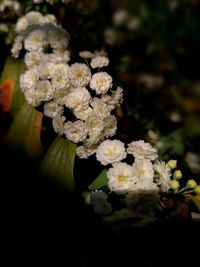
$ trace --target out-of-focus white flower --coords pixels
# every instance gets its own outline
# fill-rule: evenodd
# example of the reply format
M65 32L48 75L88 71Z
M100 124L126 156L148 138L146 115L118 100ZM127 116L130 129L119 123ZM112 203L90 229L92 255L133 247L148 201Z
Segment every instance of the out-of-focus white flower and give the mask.
M59 105L58 103L54 101L49 101L51 102L46 102L44 105L44 109L43 111L45 116L52 118L56 117L58 115L62 115L63 111L64 111L64 107Z
M13 57L18 58L19 56L19 54L22 48L22 43L24 39L24 37L20 35L18 35L15 39L13 47L12 46L11 52L13 56Z
M26 16L25 15L27 21L29 25L38 24L44 24L44 19L43 15L39 12L35 11L31 11L27 13Z
M51 48L56 49L61 49L63 50L67 48L69 41L69 36L66 30L58 26L56 26L52 24L48 24L49 26L48 32L47 35L47 39L51 47Z
M100 72L93 74L93 75L91 79L90 84L91 89L95 90L96 94L105 94L112 86L112 77L106 72Z
M128 10L122 9L120 9L116 11L113 15L113 21L115 25L120 26L124 24L125 24L129 17L129 15L127 11Z
M29 24L26 18L27 17L22 17L18 19L16 26L16 32L19 33L21 31L25 30L27 28Z
M43 17L44 23L48 24L49 23L53 24L57 24L57 20L55 16L52 14L48 14Z
M158 189L157 185L155 184L153 180L154 178L154 171L153 166L150 160L144 159L136 159L133 165L134 173L134 175L137 181L134 188L136 190L140 189L143 190L149 190Z
M112 208L111 204L107 201L108 196L103 191L99 190L94 190L96 191L92 191L91 194L90 200L92 205L95 212L101 215L107 215L112 212Z
M133 167L124 162L118 162L120 163L115 163L112 168L108 169L107 173L108 183L108 187L113 191L117 193L126 193L130 191L134 188L134 186L137 181L137 180L133 174Z
M64 127L65 117L60 115L58 115L54 117L52 121L52 126L53 124L54 131L60 135L63 135L64 133L64 129L65 131Z
M133 155L135 158L142 159L154 160L158 157L157 150L150 145L150 144L143 141L144 140L140 140L138 141L134 141L129 144L128 145L127 151L128 153Z
M82 141L86 138L87 134L87 131L86 131L84 122L80 120L78 120L74 122L69 121L65 123L64 128L64 132L67 138L68 139L73 142L76 143L78 143Z
M86 59L90 59L94 57L94 54L92 52L88 51L80 51L79 54L80 57Z
M47 43L47 40L45 32L41 30L35 30L31 32L24 41L24 46L26 50L31 51L35 51L42 52Z
M75 63L71 65L70 71L69 76L70 74L70 80L73 87L82 87L87 86L91 78L91 72L87 65L83 63Z
M124 143L118 140L105 140L99 145L96 151L96 156L97 160L101 162L102 165L104 165L116 163L120 161L126 157L125 146L124 148Z
M77 88L72 90L66 97L65 103L66 107L74 109L79 107L82 108L87 108L89 105L90 99L91 101L91 96L87 89L83 87L84 88Z
M138 77L139 82L143 83L147 88L151 89L155 89L162 86L164 82L163 76L159 75L156 75L145 73L141 74Z
M108 57L102 56L97 56L93 58L92 59L90 64L93 69L96 68L101 68L105 66L108 66L109 62L109 61Z
M5 23L0 23L0 32L8 32L9 28L7 24Z
M141 23L141 22L140 18L136 17L133 17L129 19L127 23L127 26L128 30L132 31L136 30L140 27Z
M26 100L30 105L35 106L37 106L41 103L37 100L36 95L36 91L34 87L28 87L28 89L27 87L25 91L24 89L24 95Z
M18 1L12 0L2 0L0 4L0 12L4 12L6 8L10 8L8 9L17 13L20 11L20 3Z
M185 156L185 160L187 163L189 167L193 172L198 174L200 171L200 155L192 152L187 152Z
M60 63L66 63L70 61L70 54L69 50L55 49L53 51L53 62Z
M171 175L170 169L166 163L162 161L158 161L158 159L153 166L155 171L158 173L159 177L155 181L160 188L162 192L168 192L169 188L169 182L172 180L170 179Z

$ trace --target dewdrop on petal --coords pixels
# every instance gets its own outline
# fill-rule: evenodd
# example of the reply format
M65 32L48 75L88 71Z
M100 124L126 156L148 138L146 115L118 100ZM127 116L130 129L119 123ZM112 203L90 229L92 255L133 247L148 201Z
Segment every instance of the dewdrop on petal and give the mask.
M173 174L173 179L177 180L182 178L182 174L181 170L175 170Z
M186 186L193 189L194 188L198 185L197 184L195 180L191 179L187 181Z
M172 160L172 159L168 161L167 164L170 169L175 169L177 166L177 160Z
M194 191L196 194L200 194L200 185L197 185L194 189Z
M177 190L180 186L180 185L179 181L175 180L171 180L169 183L170 188L173 190Z

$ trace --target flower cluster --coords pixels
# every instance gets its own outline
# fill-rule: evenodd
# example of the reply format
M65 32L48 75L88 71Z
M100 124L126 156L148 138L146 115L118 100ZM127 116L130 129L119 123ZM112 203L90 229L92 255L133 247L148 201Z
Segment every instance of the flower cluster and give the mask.
M101 215L106 222L113 222L123 220L132 220L134 225L142 226L158 219L161 213L162 201L163 197L179 194L183 195L189 193L200 194L200 185L197 185L196 181L192 179L188 180L185 186L180 184L179 180L182 178L182 174L181 170L177 169L177 160L170 160L166 162L159 160L157 150L148 143L142 140L130 142L125 149L125 144L118 140L104 140L98 147L96 151L96 159L102 163L100 164L111 166L105 171L104 183L100 186L106 190L95 190L91 192L90 201L95 211ZM119 198L118 209L113 203L113 193Z
M20 85L26 99L29 104L35 107L43 105L44 114L52 119L53 129L60 135L65 135L67 139L80 145L77 149L77 155L82 158L86 158L95 152L97 146L105 139L113 136L117 129L117 119L111 112L122 102L122 88L113 89L113 79L107 72L101 69L109 65L109 60L106 55L99 52L92 53L88 51L84 51L80 52L80 57L88 62L87 64L78 62L70 63L70 54L68 49L69 35L65 30L56 24L56 18L52 15L43 16L40 12L31 11L25 16L19 19L16 26L16 30L19 35L16 37L14 45L12 49L13 56L18 57L23 44L26 51L25 58L25 62L27 69L25 73L20 76Z

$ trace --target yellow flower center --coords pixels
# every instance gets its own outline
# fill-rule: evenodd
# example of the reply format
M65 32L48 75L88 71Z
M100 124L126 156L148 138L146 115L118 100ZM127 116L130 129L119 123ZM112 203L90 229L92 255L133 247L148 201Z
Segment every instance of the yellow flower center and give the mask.
M126 176L122 175L119 175L118 178L119 182L124 182L126 180Z

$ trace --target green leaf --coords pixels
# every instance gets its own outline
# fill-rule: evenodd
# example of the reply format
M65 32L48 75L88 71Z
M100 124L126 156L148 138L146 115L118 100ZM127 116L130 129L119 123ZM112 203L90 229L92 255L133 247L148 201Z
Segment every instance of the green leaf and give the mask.
M26 156L30 158L35 158L41 156L42 150L42 146L40 140L40 136L42 124L42 120L43 116L41 112L37 111L31 106L27 103L25 102L24 104L19 110L13 120L10 128L7 134L6 139L7 143L11 146L18 149L22 153Z
M40 170L42 175L46 177L51 178L65 185L69 192L72 192L74 188L74 173L73 175L74 167L74 162L76 154L76 144L73 143L66 139L59 136L55 138L55 139L49 148L41 163Z
M88 187L89 190L94 190L102 188L103 186L107 186L108 181L107 176L107 172L105 168L100 174Z
M24 63L21 59L17 59L17 60L10 57L6 60L2 74L0 84L0 103L2 106L4 111L9 113L13 116L16 114L19 109L25 102L24 94L23 93L20 87L19 83L19 79L20 75L24 72L25 68L25 64Z

